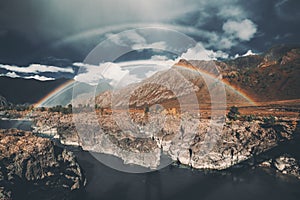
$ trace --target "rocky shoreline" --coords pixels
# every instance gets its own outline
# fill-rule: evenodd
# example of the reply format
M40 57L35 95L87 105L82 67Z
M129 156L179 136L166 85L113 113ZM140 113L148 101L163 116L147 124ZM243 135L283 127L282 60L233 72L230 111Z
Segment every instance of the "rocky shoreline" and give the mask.
M201 119L197 121L197 116L188 113L184 113L180 115L166 114L163 119L161 114L152 114L146 118L143 113L137 113L131 118L138 126L132 126L127 120L122 120L121 127L126 127L126 131L118 129L117 120L125 119L122 112L114 116L115 121L111 120L111 114L99 113L99 119L93 123L101 124L102 129L90 135L87 130L83 136L75 123L74 114L68 114L33 111L30 116L33 121L34 133L13 129L1 130L0 135L1 166L0 177L1 198L14 199L15 194L28 195L28 192L21 191L17 188L27 188L35 194L42 190L48 191L46 196L60 195L56 191L62 191L68 198L83 189L86 181L83 173L72 152L65 149L64 145L68 145L80 147L85 151L90 151L112 155L122 159L125 164L134 164L152 169L156 169L160 162L161 153L168 155L176 165L180 165L196 169L214 171L224 170L241 166L262 168L273 174L288 175L300 179L300 156L289 154L294 151L287 151L281 146L290 146L299 142L299 123L298 118L276 118L276 122L269 124L261 117L250 120L230 120L226 118L213 119L214 123L223 122L221 126L211 126L211 119ZM86 122L93 126L92 119L86 117L80 118L82 123ZM161 120L164 120L164 128L159 126ZM40 134L44 134L50 138L37 137ZM62 145L54 144L51 138L58 142ZM276 154L268 153L277 150ZM143 137L136 135L143 133Z
M291 155L283 149L278 150L277 154L267 153L284 145L295 144L299 141L299 125L295 119L278 119L276 125L268 126L259 119L251 121L227 121L222 128L222 133L217 139L212 149L205 155L200 153L206 153L201 146L209 130L208 121L202 119L199 133L190 129L194 123L193 118L188 118L177 133L174 124L154 134L150 132L150 127L144 126L142 130L148 137L138 139L127 133L127 135L120 134L117 129L108 129L100 134L95 134L91 141L99 142L102 136L102 142L109 141L112 145L99 145L84 143L80 140L74 124L67 123L70 116L65 117L64 126L57 128L60 137L55 139L59 142L61 138L69 144L82 145L83 150L90 150L95 152L111 154L120 158L127 164L136 164L148 167L156 167L161 152L165 153L171 157L174 163L200 170L222 170L242 166L266 169L269 173L286 175L300 179L300 157ZM0 192L2 199L20 199L22 195L34 195L44 191L46 197L61 195L65 198L69 199L79 191L83 189L86 181L85 177L73 153L65 149L60 145L56 145L48 138L41 138L30 132L13 129L1 130L0 135L1 166L0 175ZM176 122L175 117L170 115L167 119ZM147 156L152 155L151 159L142 156L144 152ZM26 188L29 190L23 192L20 188ZM132 155L141 155L133 158ZM62 191L59 195L56 191ZM36 191L31 193L29 191Z
M58 125L57 129L57 133L62 144L69 144L77 146L82 146L84 150L113 155L120 158L127 164L134 164L155 169L159 165L161 153L165 153L175 162L197 169L221 170L226 169L256 157L265 152L278 146L285 142L293 141L299 134L299 124L296 118L283 118L277 119L276 123L271 125L264 122L262 117L258 117L250 121L244 120L238 120L234 121L226 119L225 123L220 126L210 126L211 121L207 119L201 119L197 124L197 119L194 115L188 114L183 114L179 117L172 115L167 115L162 119L160 114L153 115L149 118L147 123L143 123L144 118L143 114L135 114L134 120L142 125L137 128L138 130L125 120L122 121L122 127L126 127L126 133L118 128L115 122L112 121L109 114L102 114L98 121L94 121L101 124L102 129L95 134L90 134L86 133L87 138L78 132L71 115L67 115L61 118L57 116L54 118L60 122L57 122L50 117L52 123ZM36 118L38 125L42 127L45 124L50 127L46 112L43 118ZM156 123L160 120L165 120L165 124L163 128L159 127ZM82 123L86 122L92 124L92 119L86 117L80 121ZM118 115L114 114L115 121L125 118L122 114ZM283 173L289 172L276 167L278 165L272 164L272 167ZM142 138L138 138L136 133L144 134Z
M46 199L52 198L59 199L69 198L84 187L86 180L82 170L72 152L54 145L49 139L38 137L29 132L13 129L8 129L6 130L0 130L0 185L0 199L35 199L39 198Z

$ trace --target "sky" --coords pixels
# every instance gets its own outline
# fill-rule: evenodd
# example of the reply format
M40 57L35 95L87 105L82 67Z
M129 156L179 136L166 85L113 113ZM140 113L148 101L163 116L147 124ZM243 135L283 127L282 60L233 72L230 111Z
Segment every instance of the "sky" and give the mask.
M200 58L226 59L251 52L260 53L278 44L300 44L300 0L294 0L195 0L154 0L148 1L132 0L23 0L0 1L0 76L35 78L42 80L49 80L61 77L70 77L75 73L77 68L72 64L82 62L93 48L106 39L123 31L139 28L157 26L178 31L194 39L197 43L194 47L190 47L183 55L188 59L192 59L204 52L210 56ZM147 36L137 32L127 36L133 41L134 48L141 48L149 44L154 48L160 48L165 45L164 41L149 43ZM121 38L113 37L119 42L127 42ZM57 73L58 75L49 76L49 73ZM29 69L21 69L25 67Z

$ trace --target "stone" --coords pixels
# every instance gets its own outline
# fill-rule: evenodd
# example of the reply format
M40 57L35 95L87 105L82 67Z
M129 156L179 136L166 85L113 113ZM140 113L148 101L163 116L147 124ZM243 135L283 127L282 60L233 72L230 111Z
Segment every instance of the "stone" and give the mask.
M178 156L178 160L181 164L188 165L190 164L190 158L191 160L190 153L188 150L182 150L184 151L180 151Z
M275 159L274 163L274 167L280 172L284 174L287 174L292 175L300 179L300 170L299 161L298 161L294 158L288 155L284 155Z
M14 129L10 129L6 130L0 130L0 189L0 195L2 195L4 199L15 195L11 191L7 191L6 188L13 188L13 191L17 193L21 192L20 187L23 185L27 186L32 189L33 188L34 192L46 187L49 192L53 191L53 195L57 195L55 191L60 191L66 194L72 190L82 189L86 181L85 177L73 153L54 145L49 139L37 137L32 133ZM64 188L70 188L67 190ZM29 192L25 194L31 194Z

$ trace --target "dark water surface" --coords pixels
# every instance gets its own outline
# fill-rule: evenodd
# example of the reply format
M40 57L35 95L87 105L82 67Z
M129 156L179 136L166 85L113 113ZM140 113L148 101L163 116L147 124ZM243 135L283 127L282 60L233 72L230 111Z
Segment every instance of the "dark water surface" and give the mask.
M31 125L32 125L32 121L30 120L26 120L10 119L0 119L0 127L1 129L5 129L14 128L26 131L30 131L32 130Z
M180 168L172 165L158 171L142 174L133 174L120 172L110 168L100 163L92 156L87 152L75 152L78 158L80 164L86 172L88 182L86 186L85 191L81 198L93 200L95 199L128 200L152 200L166 199L179 200L192 199L199 200L203 199L210 200L234 200L247 199L264 200L268 199L279 200L300 200L300 181L292 177L271 175L262 169L254 169L244 168L228 170L221 172L208 172L196 170Z

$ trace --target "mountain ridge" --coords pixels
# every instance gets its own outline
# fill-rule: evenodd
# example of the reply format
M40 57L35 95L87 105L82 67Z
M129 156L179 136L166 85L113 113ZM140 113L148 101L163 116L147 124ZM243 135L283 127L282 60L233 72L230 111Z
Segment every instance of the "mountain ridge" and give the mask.
M193 103L208 102L211 100L211 93L218 93L218 87L212 87L209 89L205 85L209 79L200 76L207 74L213 78L212 82L219 81L225 83L226 97L228 103L237 103L241 101L249 101L249 97L254 101L260 102L266 101L279 100L300 99L300 94L297 92L300 85L299 77L300 73L300 47L293 47L279 46L272 49L261 55L251 55L224 62L218 61L208 61L186 60L182 59L167 71L159 72L137 84L131 85L124 88L106 92L96 97L96 102L101 107L110 107L112 101L112 105L116 107L142 107L146 105L152 105L165 102L165 105L174 100L178 103L178 99L185 95L188 102L193 92L197 95L197 100ZM186 85L180 84L180 78L193 84L190 86ZM193 72L199 72L196 76ZM177 92L176 96L173 91Z

